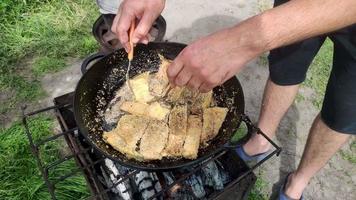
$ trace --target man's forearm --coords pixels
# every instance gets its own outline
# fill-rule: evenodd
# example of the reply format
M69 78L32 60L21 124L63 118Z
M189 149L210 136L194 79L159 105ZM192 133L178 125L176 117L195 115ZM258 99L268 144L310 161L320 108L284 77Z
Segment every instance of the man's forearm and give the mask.
M250 47L253 52L257 54L298 41L318 35L333 31L347 26L356 23L356 0L293 0L275 8L269 10L257 16L251 18L233 28L233 32L238 33L239 37L237 42L241 42Z

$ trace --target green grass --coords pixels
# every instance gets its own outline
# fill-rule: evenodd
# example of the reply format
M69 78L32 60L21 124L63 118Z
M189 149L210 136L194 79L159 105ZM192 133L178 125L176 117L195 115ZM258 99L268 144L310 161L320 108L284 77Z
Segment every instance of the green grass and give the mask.
M44 199L51 199L38 169L36 162L31 153L29 146L28 140L24 132L24 129L21 123L14 123L9 129L0 129L0 178L1 182L0 187L0 199L5 200ZM84 178L80 176L75 176L56 185L56 195L58 199L80 199L89 195ZM51 134L53 123L52 119L45 117L39 117L31 120L29 124L35 140L44 136L47 136ZM51 143L41 148L42 158L46 163L56 160L60 155L59 150L62 146L58 143ZM75 163L72 161L61 164L53 173L50 173L50 177L57 177L64 174L75 168Z
M310 87L314 90L316 94L312 99L313 105L320 109L322 105L324 95L327 83L330 73L332 64L333 50L333 44L331 40L327 39L316 56L311 65L308 72L306 82L305 80L304 85Z
M353 164L356 164L356 154L353 152L348 152L341 150L340 149L340 154L343 159L348 161Z
M354 139L351 143L349 147L349 150L340 150L340 154L343 159L348 161L353 164L356 164L356 140Z
M267 185L267 182L261 178L261 174L260 172L257 176L257 178L254 186L251 191L249 195L248 200L266 200L268 199L267 195L263 193L263 187L264 189Z
M29 1L23 0L2 0L0 6L0 90L11 90L15 91L14 97L9 97L4 104L0 105L0 111L4 112L15 107L16 103L36 100L44 94L39 84L39 79L42 74L56 72L66 67L65 58L70 57L82 57L96 51L97 45L91 33L91 28L93 23L98 15L98 9L94 1L86 0L33 0Z
M245 136L246 136L246 135L248 131L247 127L245 123L241 123L240 127L237 130L234 134L232 138L231 137L231 142L234 143L238 142L241 139Z
M36 76L40 76L50 72L57 72L61 70L66 67L65 59L63 58L50 57L44 56L46 57L40 57L35 60L32 70L33 72Z

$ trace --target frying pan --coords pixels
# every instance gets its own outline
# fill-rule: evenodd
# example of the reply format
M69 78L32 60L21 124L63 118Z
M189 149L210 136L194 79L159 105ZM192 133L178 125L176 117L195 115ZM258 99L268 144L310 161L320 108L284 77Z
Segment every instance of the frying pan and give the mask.
M151 171L161 170L162 171L169 170L191 166L200 163L213 155L229 148L235 148L237 144L230 143L231 138L244 118L244 98L242 88L237 78L233 77L222 85L214 88L213 94L218 106L227 107L229 110L221 128L217 136L209 142L209 146L200 148L197 159L191 160L182 158L178 159L170 159L166 158L156 161L141 162L128 158L103 141L102 137L104 120L103 113L114 96L114 92L125 83L125 75L128 62L127 55L122 48L108 55L93 56L93 58L103 57L90 67L82 76L76 88L74 98L74 113L76 121L81 133L92 146L101 154L125 166L142 170ZM160 43L150 43L147 45L138 45L135 49L135 56L132 62L130 73L131 78L138 74L147 71L157 71L159 67L160 61L158 54L162 55L168 59L174 59L186 45L179 43L164 42ZM249 125L249 130L247 136L239 142L245 141L252 131ZM86 65L81 69L85 70Z

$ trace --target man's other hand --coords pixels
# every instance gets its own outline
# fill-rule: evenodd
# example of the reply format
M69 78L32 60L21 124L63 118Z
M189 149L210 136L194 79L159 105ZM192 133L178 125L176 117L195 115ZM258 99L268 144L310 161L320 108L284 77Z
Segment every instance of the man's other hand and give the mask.
M193 90L198 90L201 92L207 92L214 88L214 87L222 84L236 74L255 54L250 53L249 49L239 45L237 39L239 36L231 31L231 29L226 29L202 38L192 43L182 50L182 51L168 68L167 73L171 84L175 86L186 86Z
M125 50L129 52L130 49L128 33L132 21L135 20L137 25L132 38L134 44L139 42L147 44L149 40L148 35L150 29L155 20L159 16L163 9L165 5L165 0L124 0L121 4L112 26L110 30L116 34Z

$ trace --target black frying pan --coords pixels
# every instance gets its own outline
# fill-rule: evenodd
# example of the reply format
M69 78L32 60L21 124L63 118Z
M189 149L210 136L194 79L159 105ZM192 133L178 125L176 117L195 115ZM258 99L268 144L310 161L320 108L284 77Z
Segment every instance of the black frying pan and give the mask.
M103 129L103 113L111 99L113 98L114 92L124 84L126 68L128 63L127 55L123 49L119 49L113 53L102 57L99 61L92 65L82 77L76 87L74 101L74 112L76 121L80 131L92 146L93 146L103 155L128 167L145 170L170 170L190 166L199 163L217 153L228 148L236 147L236 144L232 145L230 139L239 126L244 112L244 98L242 89L240 84L236 77L231 78L221 86L216 87L213 91L214 97L218 105L229 109L228 113L218 135L214 139L210 141L209 146L200 148L197 159L193 160L185 159L169 159L165 158L159 161L139 162L135 160L126 158L126 156L115 150L109 145L105 143L102 137ZM158 53L169 59L173 60L186 45L178 43L163 42L165 43L150 43L147 45L138 45L135 49L135 56L132 62L132 67L130 73L130 77L146 71L157 71L160 63Z

